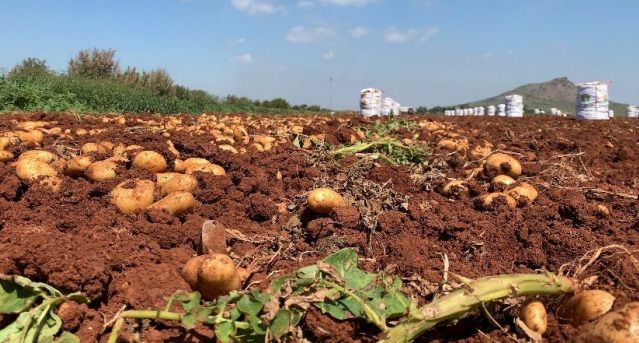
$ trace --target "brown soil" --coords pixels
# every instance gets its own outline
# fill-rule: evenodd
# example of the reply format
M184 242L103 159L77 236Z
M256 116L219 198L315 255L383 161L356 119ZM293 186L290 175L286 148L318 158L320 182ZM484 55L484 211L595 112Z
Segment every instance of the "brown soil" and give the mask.
M17 178L13 166L0 163L0 273L21 275L50 284L65 292L82 291L92 300L88 307L70 308L65 328L80 336L82 342L106 341L101 327L123 307L139 309L161 308L173 291L190 288L179 274L184 263L199 251L200 230L205 220L214 219L237 234L226 237L231 256L241 265L256 267L247 283L264 288L268 278L316 261L342 247L356 247L370 270L392 269L407 283L406 290L426 303L442 278L444 253L448 258L451 271L472 278L503 273L531 272L540 269L554 271L597 247L620 243L630 249L639 249L639 200L619 195L637 195L639 184L639 121L617 119L605 122L582 122L557 118L439 118L435 121L451 124L473 146L485 140L518 158L524 167L521 179L537 187L540 197L532 204L511 209L503 202L488 212L476 208L475 197L490 192L490 184L481 178L469 181L469 192L446 198L435 191L444 178L465 178L464 169L480 165L461 152L453 153L434 148L441 137L426 130L417 130L432 150L428 166L392 166L351 158L335 161L283 143L271 151L235 154L217 149L210 135L171 131L171 139L184 158L203 157L226 168L226 177L196 172L200 189L193 194L199 203L192 213L174 217L157 211L136 215L123 215L109 202L109 192L115 185L132 178L156 180L154 174L124 165L115 179L99 183L82 178L63 177L63 190L55 194L40 184L28 185ZM155 116L129 116L127 125L104 124L98 117L77 118L59 114L34 114L29 116L7 115L0 120L0 132L14 130L16 123L27 119L57 121L61 129L107 129L101 133L63 140L47 135L42 148L63 155L87 142L109 141L127 145L136 144L163 154L171 166L174 158L161 135L137 126L135 119L162 120ZM495 308L494 317L507 331L502 333L481 312L452 326L439 328L422 337L422 341L451 342L507 341L516 330L509 312ZM308 340L320 342L374 342L376 330L362 322L337 322L313 310L305 318L303 329ZM602 273L594 286L607 289L618 297L616 307L639 299L636 278L623 263L613 263L593 272ZM176 341L207 341L213 333L204 327L188 332L168 323L152 322L137 328L145 342ZM340 191L350 204L325 216L314 215L304 207L303 195L315 186L328 185ZM304 127L304 135L325 134L326 144L347 144L356 127L372 125L368 120L346 117L347 121L328 120ZM549 330L544 336L548 342L566 342L574 328L558 319L550 312ZM250 127L249 134L275 134L277 127ZM9 148L16 156L34 146L19 145ZM606 205L611 215L601 215L596 205ZM184 117L185 123L196 119Z

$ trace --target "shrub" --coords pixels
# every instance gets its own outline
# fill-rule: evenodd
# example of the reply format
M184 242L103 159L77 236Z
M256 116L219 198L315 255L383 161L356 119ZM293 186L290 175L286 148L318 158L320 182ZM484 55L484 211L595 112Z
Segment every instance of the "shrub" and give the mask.
M68 74L72 76L88 78L103 78L116 77L119 73L119 63L114 58L115 50L111 49L101 50L95 48L91 51L87 50L81 50L76 57L70 60L68 66Z
M140 82L142 87L149 90L153 93L157 95L164 96L171 96L175 95L175 87L173 79L170 76L164 69L157 69L149 72L143 72L141 76Z
M51 72L45 60L30 57L24 60L19 64L14 67L8 74L7 77L12 80L27 79L33 79L45 76L51 73Z

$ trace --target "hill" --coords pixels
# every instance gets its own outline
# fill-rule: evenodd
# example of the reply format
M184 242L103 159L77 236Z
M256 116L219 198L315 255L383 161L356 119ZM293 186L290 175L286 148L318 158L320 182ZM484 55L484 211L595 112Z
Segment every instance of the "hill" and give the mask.
M559 108L562 112L574 114L576 103L576 93L577 89L576 85L565 77L561 77L546 82L538 83L532 83L524 85L503 93L494 97L469 103L462 106L481 106L496 105L505 101L504 96L510 94L518 94L524 96L524 105L527 110L531 110L535 108L546 110L548 112L551 107ZM610 108L614 110L616 115L625 115L627 104L617 103L611 101Z

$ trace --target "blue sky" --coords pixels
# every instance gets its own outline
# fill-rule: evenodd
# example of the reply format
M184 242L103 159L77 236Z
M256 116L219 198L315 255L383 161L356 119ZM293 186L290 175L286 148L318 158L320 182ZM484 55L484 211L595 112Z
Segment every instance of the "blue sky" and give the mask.
M1 0L0 5L0 68L8 69L26 57L44 58L54 70L64 70L69 59L83 48L115 48L121 66L135 66L139 69L166 68L178 84L206 90L217 95L235 94L262 99L283 97L296 104L318 104L335 108L357 108L359 89L370 86L380 88L404 105L450 105L492 96L525 83L543 81L564 75L577 82L598 80L612 81L611 99L622 102L639 103L639 0L331 0L40 0Z

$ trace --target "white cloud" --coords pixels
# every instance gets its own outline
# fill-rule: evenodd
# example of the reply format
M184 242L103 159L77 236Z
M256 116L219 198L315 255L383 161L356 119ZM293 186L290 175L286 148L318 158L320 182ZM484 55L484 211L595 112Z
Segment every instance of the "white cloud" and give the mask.
M423 42L427 41L439 32L439 28L433 27L423 29L411 28L407 30L403 31L393 27L386 29L385 37L386 41L390 43L404 43L416 40Z
M275 13L281 10L282 8L271 3L266 1L258 0L231 0L232 6L238 10L245 12L249 14L270 14Z
M247 54L238 55L240 56L235 57L234 61L243 64L250 64L253 62L253 58L251 54L249 53L245 53Z
M483 56L480 56L484 59L490 59L494 57L494 53L488 52L481 55Z
M316 27L308 28L304 26L296 26L289 31L286 36L286 41L290 43L296 44L309 43L321 41L334 37L336 35L334 31L325 27L318 26Z
M236 39L234 39L234 42L240 44L246 43L246 38L244 37L240 37Z
M357 26L349 31L352 37L357 38L361 38L368 34L369 33L369 29L361 26Z
M328 61L329 60L333 60L335 58L335 54L334 51L330 50L322 55L322 57L323 59Z
M343 6L361 6L375 1L377 0L319 0L321 3L328 4Z

